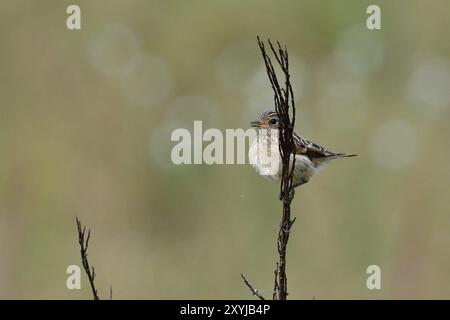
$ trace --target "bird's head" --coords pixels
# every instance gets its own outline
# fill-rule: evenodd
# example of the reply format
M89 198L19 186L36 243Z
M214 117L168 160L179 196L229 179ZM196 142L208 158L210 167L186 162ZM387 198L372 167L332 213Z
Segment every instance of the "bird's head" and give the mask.
M274 111L268 111L262 113L257 120L250 122L250 126L260 129L277 129L279 126L279 119L277 113Z

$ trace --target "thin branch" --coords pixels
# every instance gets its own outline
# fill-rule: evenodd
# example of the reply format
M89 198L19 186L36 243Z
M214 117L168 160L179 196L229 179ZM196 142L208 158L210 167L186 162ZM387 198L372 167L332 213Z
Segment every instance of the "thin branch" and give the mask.
M241 272L241 276L244 282L250 290L251 291L253 295L257 296L260 300L265 300L265 298L260 294L258 289L256 289L250 284L242 273Z
M274 272L275 277L274 284L273 297L272 295L273 300L276 300L278 293L279 288L278 281L278 267L279 265L277 261L276 266L276 268Z
M294 196L294 189L292 188L293 174L295 164L293 132L295 121L295 104L293 91L290 79L288 51L286 47L282 48L281 44L278 41L276 49L269 38L268 41L271 51L282 71L284 76L284 88L280 85L270 57L266 51L264 43L258 38L258 44L265 63L267 74L274 93L274 97L275 109L280 120L279 133L279 150L282 162L282 176L280 186L280 197L283 207L281 222L277 242L277 246L279 258L275 272L275 278L273 299L286 300L288 294L287 287L286 264L286 253L289 236L292 225L295 220L291 220L291 210L290 206Z
M81 225L80 220L76 217L77 228L78 232L78 236L80 247L80 251L83 267L88 277L92 292L94 300L100 300L95 285L94 281L96 276L94 266L90 267L87 250L88 250L90 237L91 234L89 228L87 234L86 238L86 227ZM110 295L112 298L112 288Z

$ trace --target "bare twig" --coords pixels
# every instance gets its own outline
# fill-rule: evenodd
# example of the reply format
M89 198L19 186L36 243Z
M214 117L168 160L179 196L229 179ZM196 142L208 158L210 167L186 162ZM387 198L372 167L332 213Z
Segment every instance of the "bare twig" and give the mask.
M94 300L100 300L95 285L94 281L96 276L95 271L93 265L91 268L88 260L88 256L87 252L89 244L90 236L90 229L87 230L87 238L86 235L86 227L81 225L80 220L76 216L76 220L78 232L78 238L79 240L81 257L83 266L86 273L91 287ZM112 288L109 295L112 297Z
M253 295L257 296L260 300L265 300L265 298L260 294L258 289L254 289L252 285L248 282L244 275L241 272L241 276L244 282L250 290L251 291Z
M288 52L286 47L283 48L278 41L276 49L269 38L268 42L271 50L284 75L284 85L282 88L279 82L271 60L266 51L264 43L258 38L258 42L265 64L268 77L274 92L274 97L275 109L280 120L279 133L279 147L282 163L282 177L280 187L280 196L283 206L282 217L277 242L277 246L279 257L275 273L274 294L273 299L286 300L288 294L287 287L286 264L286 251L291 227L295 220L291 220L290 216L291 212L290 206L294 196L292 185L293 170L295 165L293 131L295 123L295 104L293 90L290 80Z
M278 281L278 265L279 265L277 261L276 266L276 267L274 271L275 278L274 283L274 288L272 297L274 301L275 300L276 300L278 293L279 288Z

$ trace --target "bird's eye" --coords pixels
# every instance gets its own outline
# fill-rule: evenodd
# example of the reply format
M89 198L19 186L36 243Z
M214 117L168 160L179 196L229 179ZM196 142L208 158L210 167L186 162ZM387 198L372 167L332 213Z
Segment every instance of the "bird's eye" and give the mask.
M270 121L270 123L274 125L278 122L276 118L272 118Z

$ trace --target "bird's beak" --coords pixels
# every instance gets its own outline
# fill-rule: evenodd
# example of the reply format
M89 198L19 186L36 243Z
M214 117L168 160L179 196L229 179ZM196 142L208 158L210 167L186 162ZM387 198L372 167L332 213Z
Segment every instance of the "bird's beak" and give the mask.
M255 121L250 122L251 127L261 128L264 127L264 123L263 122L259 120L255 120Z

